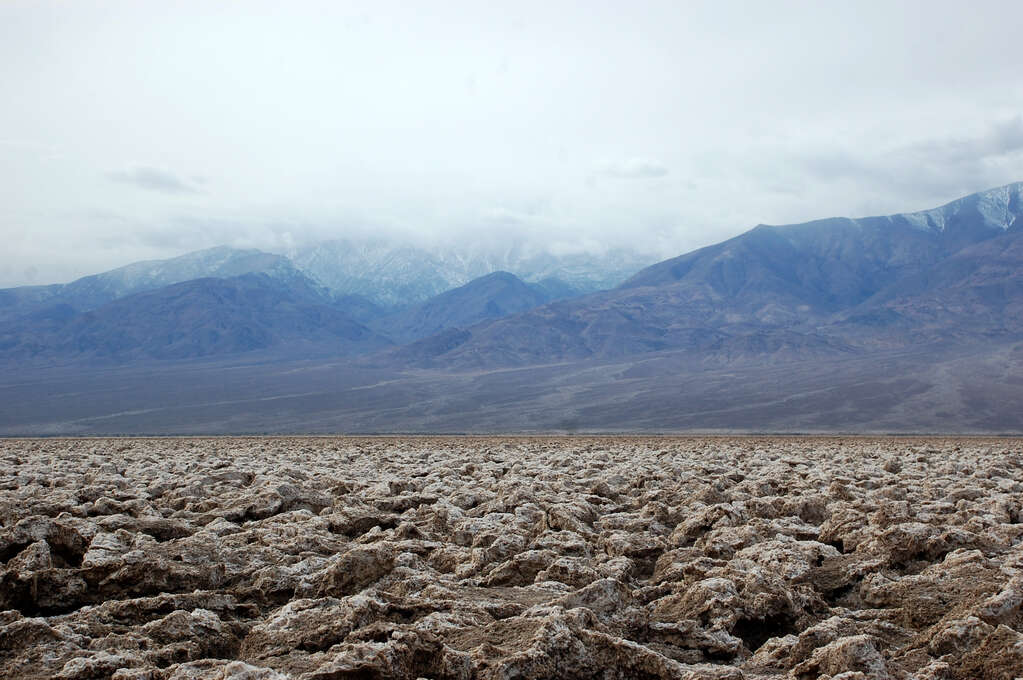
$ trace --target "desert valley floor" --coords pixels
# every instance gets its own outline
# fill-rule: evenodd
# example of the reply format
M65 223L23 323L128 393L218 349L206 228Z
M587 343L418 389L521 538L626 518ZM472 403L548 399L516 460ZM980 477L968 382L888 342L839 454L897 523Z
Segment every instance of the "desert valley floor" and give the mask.
M1023 441L997 438L796 438L790 437L594 438L306 438L0 439L0 676L9 678L224 679L476 679L829 678L1010 679L1023 674Z

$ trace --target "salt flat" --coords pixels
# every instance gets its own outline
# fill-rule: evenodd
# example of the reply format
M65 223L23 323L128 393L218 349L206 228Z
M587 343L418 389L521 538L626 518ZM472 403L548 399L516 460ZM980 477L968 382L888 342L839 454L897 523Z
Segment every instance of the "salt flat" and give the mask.
M403 678L466 679L559 678L1012 678L1023 674L1023 441L997 438L586 438L296 438L0 439L0 676L15 678Z

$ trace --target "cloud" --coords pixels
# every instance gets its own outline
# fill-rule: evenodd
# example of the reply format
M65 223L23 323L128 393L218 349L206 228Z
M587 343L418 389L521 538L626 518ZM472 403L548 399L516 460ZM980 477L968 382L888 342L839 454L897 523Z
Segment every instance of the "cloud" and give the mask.
M148 166L134 166L126 170L108 173L107 177L113 181L132 185L147 190L170 194L179 194L198 193L199 189L196 185L203 182L183 180L173 173L166 170Z
M624 161L604 163L600 172L602 176L619 179L647 179L663 177L669 173L667 167L655 160L640 158L632 158Z
M927 136L880 149L875 144L865 143L858 146L845 140L837 140L832 144L819 140L796 149L768 149L760 155L773 162L754 164L749 168L764 187L770 181L799 189L798 194L815 196L816 201L827 199L826 187L833 186L849 194L845 209L895 212L908 210L912 207L933 207L967 194L1021 179L1018 174L1023 160L1023 116L991 120L966 133Z
M1018 115L1012 118L991 123L987 129L971 137L958 137L934 139L914 144L904 149L904 153L925 161L954 163L975 162L988 158L1004 156L1023 149L1023 116Z
M39 267L38 281L56 280L222 243L268 248L325 239L374 234L412 243L532 240L541 244L589 238L611 245L650 245L673 255L727 238L758 223L786 224L832 215L884 214L933 207L975 191L1023 178L1023 88L1018 88L1023 51L990 48L1015 44L1023 3L982 3L982 8L941 0L942 11L921 12L911 4L866 0L844 9L804 3L646 3L624 21L609 3L514 3L513 11L486 3L442 3L432 12L409 12L399 3L289 3L285 11L264 0L241 6L128 3L112 23L97 2L59 3L64 21L52 21L52 1L0 4L0 24L20 27L0 40L0 64L22 65L4 72L5 93L20 106L0 108L0 183L4 188L0 282L18 283L27 264ZM122 211L118 222L87 216L98 208ZM361 65L338 81L338 63Z

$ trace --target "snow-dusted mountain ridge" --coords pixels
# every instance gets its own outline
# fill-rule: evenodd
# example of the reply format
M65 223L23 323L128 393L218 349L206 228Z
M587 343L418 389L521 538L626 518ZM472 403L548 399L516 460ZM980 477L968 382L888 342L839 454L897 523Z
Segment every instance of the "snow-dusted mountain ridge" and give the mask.
M937 208L902 215L909 223L917 228L934 231L944 231L971 217L979 216L985 225L996 229L1007 230L1014 225L1023 213L1023 182L1017 182L966 196Z
M963 230L974 232L987 231L992 234L1009 230L1023 228L1023 182L1016 182L965 196L935 208L889 215L857 218L832 218L810 222L803 225L788 225L798 227L842 219L852 224L875 227L894 226L908 227L933 234L948 234Z
M286 253L298 268L330 289L336 295L362 295L383 306L398 306L416 303L496 271L507 271L532 284L554 279L580 293L612 288L659 258L624 249L612 249L595 253L585 252L558 254L520 244L502 248L489 248L485 246L417 246L400 244L382 239L341 239L317 243Z
M559 298L613 287L658 258L646 257L630 251L612 250L597 254L582 253L559 255L520 246L493 251L482 247L428 248L377 240L338 240L319 243L284 254L219 246L168 259L137 262L68 283L0 289L0 320L14 318L62 303L77 312L87 311L125 296L199 278L229 278L251 273L262 273L291 286L301 284L325 299L335 298L347 308L359 303L377 310L413 305L496 271L509 271L546 291L550 298Z
M80 278L70 283L0 289L0 320L12 318L54 305L67 305L76 312L88 311L126 296L200 278L228 278L253 273L263 273L276 280L287 283L301 283L312 288L317 287L285 257L253 249L244 250L222 246L187 253L170 259L139 261L108 271ZM327 298L327 290L320 290L320 294Z

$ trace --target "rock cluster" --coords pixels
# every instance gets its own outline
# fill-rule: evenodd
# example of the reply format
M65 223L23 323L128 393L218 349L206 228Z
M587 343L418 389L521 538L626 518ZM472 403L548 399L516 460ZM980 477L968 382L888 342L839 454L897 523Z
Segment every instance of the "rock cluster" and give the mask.
M402 679L466 680L589 679L1013 679L1023 673L1023 443L1008 439L610 438L292 438L0 440L0 677L145 680Z

